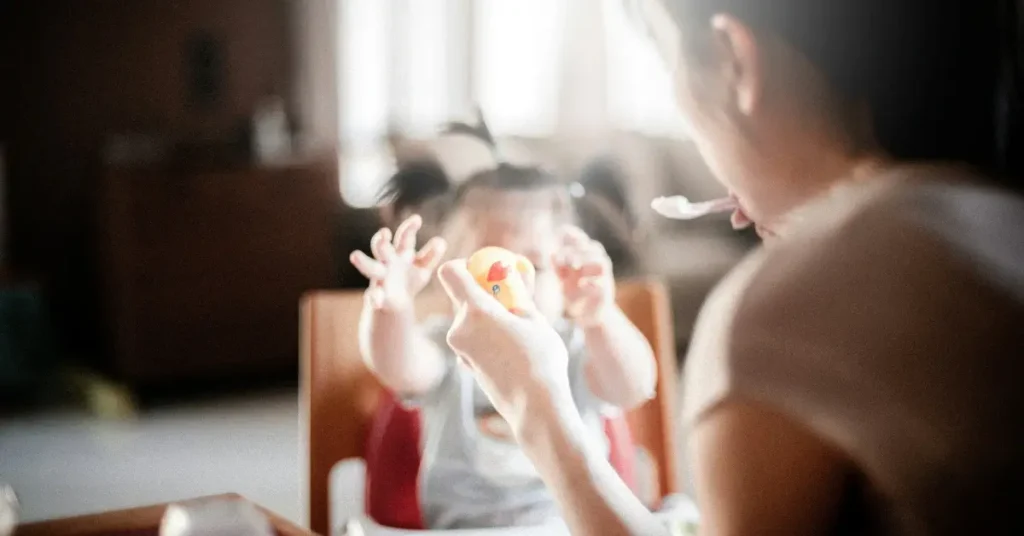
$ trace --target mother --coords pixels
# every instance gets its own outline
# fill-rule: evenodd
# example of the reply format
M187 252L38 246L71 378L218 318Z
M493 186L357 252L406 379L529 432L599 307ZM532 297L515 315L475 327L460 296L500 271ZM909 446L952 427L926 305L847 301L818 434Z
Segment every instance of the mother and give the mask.
M1002 61L997 3L927 0L653 0L639 7L644 21L676 75L678 101L707 164L739 202L734 224L754 223L770 244L750 256L713 292L700 318L688 360L685 414L705 534L1024 534L1024 389L1020 389L1024 338L1024 202L989 185L982 174L998 172L1006 125L993 120ZM657 534L663 531L597 453L581 441L582 425L569 400L565 351L554 332L540 319L510 316L474 284L461 260L442 266L441 277L459 312L448 342L468 362L561 503L570 526L579 534Z

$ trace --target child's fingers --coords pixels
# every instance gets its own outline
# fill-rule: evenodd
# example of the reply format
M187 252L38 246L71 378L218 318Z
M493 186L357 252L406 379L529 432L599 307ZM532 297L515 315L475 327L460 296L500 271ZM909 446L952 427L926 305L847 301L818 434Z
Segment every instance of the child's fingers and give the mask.
M399 254L404 254L413 252L416 244L416 236L418 232L422 227L422 218L418 215L412 215L400 224L395 233L394 244Z
M596 245L590 248L580 256L580 263L581 267L596 266L600 267L602 272L607 271L611 264L610 259L602 246L598 243L594 242Z
M554 260L554 264L560 269L566 270L577 270L582 264L583 253L578 248L574 247L573 248L569 248L557 254Z
M580 228L573 225L566 225L561 228L560 232L563 244L567 246L579 246L587 244L592 239Z
M607 257L602 250L592 250L584 252L563 253L554 263L558 273L562 278L571 277L590 277L603 275L609 272L609 263Z
M582 259L602 258L607 256L605 248L599 241L591 239L582 229L574 226L564 226L561 231L563 250L556 255L561 259L561 264L579 264L586 261Z
M380 261L386 263L390 262L396 253L392 244L392 234L389 228L382 228L375 234L371 240L371 249L375 258Z
M604 263L596 262L586 262L579 267L576 271L577 276L580 278L593 278L602 276L607 274L607 268Z
M551 262L555 268L560 271L567 266L568 262L567 263L568 254L564 251L560 251L555 253L551 256Z
M607 253L605 248L603 244L596 240L590 239L585 247L586 252L590 255L594 255L602 257L607 257Z
M447 243L442 237L435 237L428 241L426 245L417 253L414 262L417 267L433 271L442 259L447 249Z
M384 279L387 274L387 267L381 263L374 260L361 251L353 251L350 256L350 261L357 270L363 275L369 279L374 280Z

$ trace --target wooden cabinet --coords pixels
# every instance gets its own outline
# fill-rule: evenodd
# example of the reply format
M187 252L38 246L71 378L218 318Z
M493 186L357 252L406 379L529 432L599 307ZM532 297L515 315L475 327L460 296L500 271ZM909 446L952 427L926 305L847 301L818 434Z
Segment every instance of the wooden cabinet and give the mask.
M307 290L331 287L335 274L331 242L340 201L336 166L304 166L184 174L158 171L118 170L106 172L100 202L101 269L110 355L115 375L133 385L263 374L293 370L297 367L298 299Z

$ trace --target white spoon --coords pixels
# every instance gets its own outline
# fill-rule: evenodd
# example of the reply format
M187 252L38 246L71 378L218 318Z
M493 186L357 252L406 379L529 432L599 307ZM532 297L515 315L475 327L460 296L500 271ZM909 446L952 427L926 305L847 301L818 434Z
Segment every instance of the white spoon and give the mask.
M673 196L669 197L660 197L653 200L650 205L656 212L668 218L682 220L693 220L707 215L725 212L731 212L737 208L736 202L731 198L721 198L713 200L693 203L683 196Z

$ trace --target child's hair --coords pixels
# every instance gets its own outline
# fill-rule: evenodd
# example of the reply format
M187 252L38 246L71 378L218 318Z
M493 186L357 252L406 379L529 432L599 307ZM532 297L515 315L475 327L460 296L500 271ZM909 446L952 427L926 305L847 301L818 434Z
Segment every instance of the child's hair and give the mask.
M481 116L476 126L460 123L450 123L443 133L450 135L467 135L485 144L494 157L495 167L475 173L456 185L437 162L423 162L407 165L396 172L382 189L379 200L391 206L391 220L386 223L393 227L415 211L423 216L426 230L439 232L458 209L472 203L476 193L488 190L500 193L527 192L550 193L549 203L556 224L579 223L585 230L604 245L612 259L616 275L626 275L638 271L638 254L632 246L632 232L635 227L622 192L607 199L599 190L608 184L597 185L592 193L584 191L582 196L570 197L568 186L555 175L538 166L512 164L503 160L496 142ZM593 173L593 169L584 174L584 183Z
M428 224L441 226L454 211L465 205L473 192L485 189L501 192L519 192L548 190L553 194L552 205L557 220L566 223L573 222L575 218L566 186L553 174L538 166L513 164L504 161L501 157L495 140L481 117L477 126L460 123L450 123L443 133L450 135L467 135L485 144L494 156L496 163L494 167L475 173L456 185L437 162L425 162L399 169L385 185L380 194L379 201L390 204L394 220L400 220L412 210L419 211L428 206L433 217L423 216Z
M435 161L425 159L418 161L399 164L399 168L384 186L379 194L379 200L389 204L394 218L399 220L410 211L419 210L426 200L447 194L451 186L447 175L441 165Z

